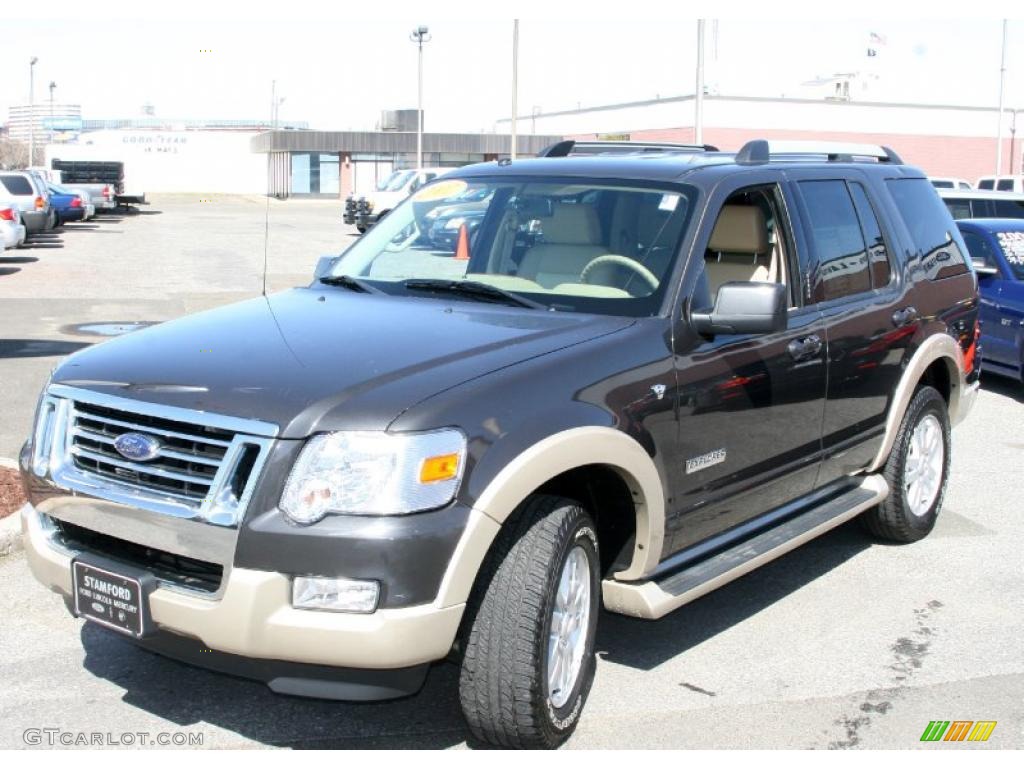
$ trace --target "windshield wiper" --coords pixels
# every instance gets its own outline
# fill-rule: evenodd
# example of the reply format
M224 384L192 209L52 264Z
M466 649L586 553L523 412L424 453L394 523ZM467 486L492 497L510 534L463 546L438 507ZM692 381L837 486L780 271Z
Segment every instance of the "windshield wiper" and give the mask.
M483 282L462 280L430 279L410 279L403 282L404 287L411 290L458 294L467 298L485 301L496 301L510 305L532 309L549 310L546 305Z
M358 292L378 294L383 293L383 291L363 280L347 275L334 275L320 278L319 282L326 285L339 286Z

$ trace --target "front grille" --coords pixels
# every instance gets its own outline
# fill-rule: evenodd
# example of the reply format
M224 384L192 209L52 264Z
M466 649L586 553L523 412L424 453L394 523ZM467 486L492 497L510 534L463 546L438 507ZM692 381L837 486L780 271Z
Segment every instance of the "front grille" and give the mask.
M75 401L70 426L70 454L74 465L78 470L174 499L195 507L201 506L208 498L236 434L225 430L124 411ZM156 458L148 461L133 461L122 456L113 446L117 438L126 433L139 433L160 440L161 447ZM234 477L231 483L244 487L249 477ZM242 472L246 463L251 472L251 462L242 462L236 468Z
M52 518L57 542L66 548L79 553L91 553L146 570L162 581L210 594L217 593L223 578L223 569L220 565L174 554L92 531L82 527Z

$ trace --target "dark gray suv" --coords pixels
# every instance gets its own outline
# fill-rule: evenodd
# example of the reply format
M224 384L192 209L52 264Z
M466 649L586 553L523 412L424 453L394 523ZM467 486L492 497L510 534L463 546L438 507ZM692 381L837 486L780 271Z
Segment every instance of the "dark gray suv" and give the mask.
M280 693L338 699L383 699L417 692L432 662L458 663L464 717L477 738L502 746L555 746L569 736L579 719L594 673L594 638L601 609L654 620L855 516L877 537L908 543L929 534L938 516L950 470L950 427L968 414L979 383L977 282L958 230L926 177L885 148L857 146L780 148L755 140L735 154L702 147L554 144L541 158L464 167L418 190L338 258L322 260L313 285L158 325L74 354L55 370L40 399L34 431L20 458L30 504L23 517L29 564L37 578L64 596L71 611L168 656L264 681ZM425 235L432 210L469 198L487 201L472 228L459 223L454 247L438 250Z

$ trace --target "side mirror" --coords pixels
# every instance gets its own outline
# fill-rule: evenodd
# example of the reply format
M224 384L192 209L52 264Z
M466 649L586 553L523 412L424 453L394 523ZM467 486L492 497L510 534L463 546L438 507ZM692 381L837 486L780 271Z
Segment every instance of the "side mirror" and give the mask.
M314 280L317 281L324 276L328 275L339 258L336 256L323 256L318 259L314 273Z
M975 272L979 277L986 276L996 276L999 274L999 270L995 267L991 265L984 259L977 257L972 257L972 264Z
M691 313L691 323L695 330L702 335L710 338L720 334L764 334L784 331L787 327L787 309L786 286L776 283L750 282L728 282L719 287L712 313Z

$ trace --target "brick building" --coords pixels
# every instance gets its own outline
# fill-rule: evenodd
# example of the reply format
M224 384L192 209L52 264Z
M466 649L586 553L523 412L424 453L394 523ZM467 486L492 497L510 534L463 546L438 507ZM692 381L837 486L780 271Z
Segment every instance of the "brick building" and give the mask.
M711 96L705 96L703 141L725 150L735 150L754 138L841 141L890 145L906 162L919 166L930 175L961 177L974 183L979 176L994 174L996 159L997 112L995 108L814 99ZM570 138L694 142L693 95L541 113L537 112L517 118L521 130L528 129L531 133L556 134ZM1004 110L1002 173L1022 173L1024 110ZM496 130L507 132L510 119L498 120Z

